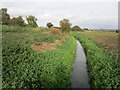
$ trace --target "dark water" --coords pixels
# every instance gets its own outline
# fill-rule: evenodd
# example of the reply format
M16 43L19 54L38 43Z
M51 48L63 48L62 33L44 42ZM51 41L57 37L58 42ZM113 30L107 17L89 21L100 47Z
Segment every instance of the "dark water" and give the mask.
M76 56L73 67L72 78L72 83L71 87L74 88L90 88L88 75L87 70L86 63L86 59L85 54L81 45L77 39L77 49Z

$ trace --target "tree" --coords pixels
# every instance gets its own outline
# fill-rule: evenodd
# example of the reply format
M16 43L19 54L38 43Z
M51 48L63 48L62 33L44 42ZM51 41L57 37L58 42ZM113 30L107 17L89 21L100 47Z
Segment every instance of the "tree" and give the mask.
M47 27L49 28L53 27L53 24L51 23L47 23Z
M9 18L8 24L14 26L15 26L17 22L16 18L11 18L10 20Z
M84 28L84 30L88 30L88 28Z
M9 19L8 24L14 26L24 26L24 21L22 17L21 16L17 17L15 19L15 17L11 19Z
M60 26L63 31L67 31L69 34L69 32L71 28L71 24L68 19L64 19L60 21Z
M74 25L76 26L72 27L72 31L82 31L82 30L78 25Z
M116 33L119 33L119 30L116 30Z
M2 25L8 25L8 22L10 18L10 16L7 12L7 9L6 8L2 8L1 10L0 8L0 12L2 16L1 15L2 23L1 21Z
M20 16L18 17L17 18L17 25L20 26L24 26L24 21L22 17Z
M38 27L37 23L36 22L37 20L38 19L33 16L29 16L27 17L26 18L28 23L30 27Z
M0 26L2 23L2 10L0 8Z

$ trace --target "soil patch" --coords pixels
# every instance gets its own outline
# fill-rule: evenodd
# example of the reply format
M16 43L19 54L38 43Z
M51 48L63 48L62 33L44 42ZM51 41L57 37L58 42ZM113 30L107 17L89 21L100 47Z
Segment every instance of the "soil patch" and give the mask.
M68 37L68 35L66 35L62 37L61 36L61 40L55 40L54 43L43 42L35 43L37 44L32 44L31 47L34 51L41 52L45 52L47 50L53 50L57 49L56 46L57 45L61 45L62 44L62 40L66 40Z
M50 34L50 31L45 31L47 32L41 32L45 34Z

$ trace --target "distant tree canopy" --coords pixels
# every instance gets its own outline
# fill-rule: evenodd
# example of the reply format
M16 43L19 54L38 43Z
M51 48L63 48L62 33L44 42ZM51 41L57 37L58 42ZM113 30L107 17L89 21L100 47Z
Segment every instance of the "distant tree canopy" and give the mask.
M26 18L28 23L30 27L38 27L37 23L36 22L37 20L38 19L33 16L29 16L27 17Z
M72 27L72 31L82 31L82 29L77 25L76 25Z
M84 28L84 30L88 30L88 28Z
M33 16L29 16L26 18L28 23L29 24L25 23L25 22L22 17L23 16L21 16L10 18L10 16L7 12L7 8L1 8L0 11L0 24L5 25L18 26L22 26L26 27L27 26L34 27L38 27L37 22L36 24L37 19Z
M49 28L53 27L53 24L51 23L47 23L47 27Z
M9 19L8 24L14 26L24 26L24 21L22 17L20 16L15 18Z
M71 28L71 24L69 20L68 19L64 19L60 21L60 26L63 31L67 31L69 34L69 32Z
M8 25L8 22L10 18L10 16L7 12L7 9L6 8L2 8L1 10L0 8L0 14L3 16L0 16L1 20L0 21L3 21L1 22L0 23L3 25Z
M0 11L0 24L5 25L17 26L26 27L38 27L37 22L37 18L36 17L31 15L27 17L26 18L26 19L28 23L25 23L25 22L22 17L23 16L21 16L10 18L10 16L7 12L7 8L1 8ZM60 27L56 27L63 30L61 31L65 31L69 33L69 32L71 29L71 25L72 25L68 19L64 19L59 22L60 23ZM79 26L75 25L77 26L72 27L73 32L74 31L78 31L82 30ZM49 23L46 24L47 27L50 28L54 26L53 24L49 22ZM84 28L84 30L89 30L86 28Z
M17 19L17 24L20 26L24 26L24 21L22 17L20 15Z

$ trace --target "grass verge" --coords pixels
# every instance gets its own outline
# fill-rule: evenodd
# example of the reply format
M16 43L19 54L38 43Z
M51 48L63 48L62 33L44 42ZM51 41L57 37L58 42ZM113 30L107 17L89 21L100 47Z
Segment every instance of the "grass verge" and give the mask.
M92 40L84 35L78 33L74 33L74 35L76 38L77 39L80 41L84 48L86 54L88 69L89 74L90 82L92 88L120 88L120 82L119 78L120 76L119 71L120 73L119 64L118 56L114 55L110 55L110 54L104 52L103 49L99 48Z

